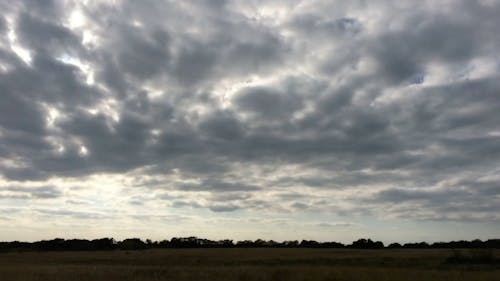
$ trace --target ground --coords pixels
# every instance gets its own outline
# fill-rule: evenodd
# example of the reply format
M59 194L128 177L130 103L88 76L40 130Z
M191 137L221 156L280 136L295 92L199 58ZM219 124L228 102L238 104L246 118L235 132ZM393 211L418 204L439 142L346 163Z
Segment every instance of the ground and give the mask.
M500 280L500 265L497 261L489 262L469 260L462 262L455 262L451 257L461 256L474 257L486 254L500 257L500 250L404 249L364 250L342 249L155 249L138 251L76 252L18 252L0 253L0 281L29 281L48 280L52 281L69 280L73 281L88 280L124 281L169 280L183 281L190 280L202 281L207 280L221 281L228 280L285 280L289 281L302 280L333 280L337 281L352 280L390 281L395 280L470 280L478 281L487 280L496 281Z

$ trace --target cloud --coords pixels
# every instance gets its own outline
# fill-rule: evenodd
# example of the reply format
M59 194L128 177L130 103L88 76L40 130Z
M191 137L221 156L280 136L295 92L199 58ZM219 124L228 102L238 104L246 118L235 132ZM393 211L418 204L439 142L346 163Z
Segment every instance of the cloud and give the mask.
M322 223L317 223L316 226L324 228L328 228L345 227L349 227L356 226L356 224L344 222L334 222L336 223L320 222Z
M199 183L187 183L179 185L180 189L182 190L197 191L195 190L202 191L204 190L209 191L253 191L261 189L254 185L242 183L237 183L221 181L217 180L208 179Z
M4 18L2 17L4 16L0 17L0 32L2 32L2 33L6 30L7 26L7 24Z
M177 200L172 202L172 207L177 208L183 208L187 207L196 208L200 208L203 206L198 203L193 201L183 201Z
M293 93L284 93L276 89L263 87L250 87L242 90L237 95L234 102L240 110L254 114L257 116L271 119L290 116L295 111L301 107L301 102L300 97L291 95Z
M8 186L4 187L0 187L0 198L17 199L31 199L29 198L38 199L50 199L59 198L63 196L63 194L61 190L54 186L39 186L35 187L27 186Z
M60 209L36 209L35 211L41 215L44 216L42 215L53 217L67 217L79 219L100 219L109 218L109 216L94 212L85 212L75 211Z
M201 131L206 133L209 136L215 138L229 141L233 141L244 136L245 131L241 123L233 113L225 111L220 112L214 112L201 122L199 126Z
M69 54L76 52L73 54L78 54L81 47L78 37L70 30L58 24L48 21L42 19L25 12L21 12L18 16L16 23L16 33L19 38L20 43L37 55L43 55L47 54L56 56L64 53Z
M384 205L398 206L400 213L396 215L403 217L413 217L419 219L446 220L468 220L472 221L481 219L496 220L500 218L496 214L500 208L499 202L491 197L499 193L500 182L497 180L477 180L463 179L452 183L444 184L444 187L438 188L428 188L410 189L396 188L383 190L368 198L366 202ZM415 214L409 214L412 210Z
M231 212L240 209L238 206L232 205L212 205L214 206L210 206L209 209L214 212Z
M110 188L154 193L151 199L117 192L117 200L131 207L165 206L195 211L210 210L216 213L236 211L332 214L347 217L357 214L403 217L411 213L413 219L497 220L498 194L497 179L482 179L498 171L500 155L499 129L500 115L498 40L497 32L499 4L489 1L455 1L437 6L433 2L391 4L385 1L343 3L337 1L289 2L271 1L249 4L244 1L208 3L140 2L99 2L86 3L50 1L43 5L34 0L0 6L5 11L0 20L0 172L2 179L1 199L55 199L66 196L58 184L65 181L91 181L97 177L122 176ZM158 194L165 191L177 195L163 199Z

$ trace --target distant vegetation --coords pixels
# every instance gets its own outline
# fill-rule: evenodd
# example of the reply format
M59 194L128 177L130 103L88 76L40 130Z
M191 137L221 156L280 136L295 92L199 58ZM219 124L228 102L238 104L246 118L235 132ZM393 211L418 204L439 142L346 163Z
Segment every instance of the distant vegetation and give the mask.
M271 240L267 240L258 239L254 241L248 240L233 242L233 240L212 240L193 237L185 237L159 241L143 240L136 238L126 239L122 241L117 241L111 238L105 238L92 240L76 239L60 239L46 240L34 242L0 242L0 251L79 251L84 250L88 251L101 250L135 250L161 248L341 248L364 249L381 249L385 248L394 249L402 248L407 249L424 249L428 248L441 249L465 249L469 248L480 249L482 248L487 249L500 248L500 239L464 241L440 242L429 244L425 242L400 244L395 242L386 246L381 242L368 239L360 239L346 245L338 242L318 242L313 240L291 241L278 242ZM456 256L456 260L459 261L464 258L463 256Z

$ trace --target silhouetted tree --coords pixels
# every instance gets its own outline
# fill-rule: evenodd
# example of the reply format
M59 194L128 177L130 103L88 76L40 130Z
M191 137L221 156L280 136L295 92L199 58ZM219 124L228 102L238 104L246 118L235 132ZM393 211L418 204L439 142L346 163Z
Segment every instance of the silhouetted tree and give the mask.
M271 240L258 239L254 241L246 240L234 242L228 239L215 241L192 236L180 238L175 237L170 240L154 241L148 239L144 242L138 238L125 239L125 240L118 242L111 238L93 239L95 240L73 239L67 240L59 238L34 242L21 242L17 241L9 242L0 242L0 251L70 251L93 250L111 250L116 249L135 250L151 248L225 248L238 247L242 248L257 247L279 247L292 248L296 247L309 248L343 248L345 247L359 249L380 249L385 246L382 242L369 239L359 239L346 246L346 245L336 242L318 242L313 240L289 241L278 242ZM400 244L398 243L393 243L387 246L387 248L413 248L417 249L434 248L448 248L452 249L467 248L500 248L500 239L491 239L484 242L478 239L471 241L465 241L437 242L430 245L425 242Z
M244 241L239 241L236 243L236 247L248 248L249 247L254 247L254 242L250 240L242 240Z
M422 249L429 248L429 244L425 242L421 242L419 243L405 243L403 246L403 248L409 248Z
M365 239L361 238L363 239L358 239L358 240L353 242L349 247L353 248L362 249L377 249L384 248L384 244L380 241L377 241L375 242L370 239Z
M386 247L390 248L402 248L402 245L398 243L392 243Z
M298 247L299 243L297 240L293 240L295 241L285 241L280 245L283 247L289 247L293 248L294 247Z
M128 238L130 239L126 239L118 243L118 247L121 249L126 250L138 250L147 248L147 245L143 241L138 238Z
M322 242L320 246L324 248L344 248L345 246L344 244L336 242L324 242L323 244Z
M302 240L299 245L300 247L309 248L317 248L319 245L320 244L316 241L312 240Z

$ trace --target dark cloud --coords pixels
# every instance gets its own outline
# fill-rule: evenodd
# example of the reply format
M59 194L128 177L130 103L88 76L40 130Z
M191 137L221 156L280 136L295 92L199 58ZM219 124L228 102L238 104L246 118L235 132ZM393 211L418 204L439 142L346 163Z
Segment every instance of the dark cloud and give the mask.
M117 64L118 69L141 80L153 78L160 73L166 71L169 64L169 60L170 56L169 51L169 34L163 30L158 30L146 31L146 33L152 33L144 39L145 30L138 28L128 27L121 31L121 35L120 42L126 43L116 56Z
M23 7L21 8L28 12L31 12L37 16L44 19L59 19L63 14L64 5L58 1L52 0L45 0L41 1L33 0L27 0L22 2L16 4Z
M33 15L26 13L21 13L17 19L17 23L16 30L21 43L28 48L35 52L39 52L56 55L60 55L64 54L69 55L77 55L81 50L80 39L68 29L61 25L46 21Z
M237 95L234 101L238 108L244 111L267 119L280 118L284 118L288 117L301 107L302 103L301 98L291 93L285 93L275 89L263 87L250 87L242 90Z
M177 79L183 84L189 85L190 84L195 83L207 77L210 73L216 61L216 53L210 50L207 46L199 45L197 46L195 42L194 46L187 46L187 49L181 51L181 53L177 59L175 63L174 70L174 74Z
M46 123L45 118L45 113L40 105L27 98L23 98L23 97L14 93L4 92L4 96L0 102L0 115L1 117L0 124L3 128L12 130L13 131L23 131L29 134L45 134L45 127ZM19 133L13 132L12 135L19 135Z
M282 64L286 54L290 52L290 48L286 44L280 37L271 33L266 33L265 31L252 29L253 30L246 30L250 36L238 41L231 43L225 53L224 64L224 70L229 70L235 73L233 74L247 75L251 73L262 72L266 73L268 69L271 69L277 65Z
M209 136L218 139L234 141L244 136L245 130L242 123L230 112L225 111L221 112L216 112L212 114L202 121L199 126L202 132L204 131Z

